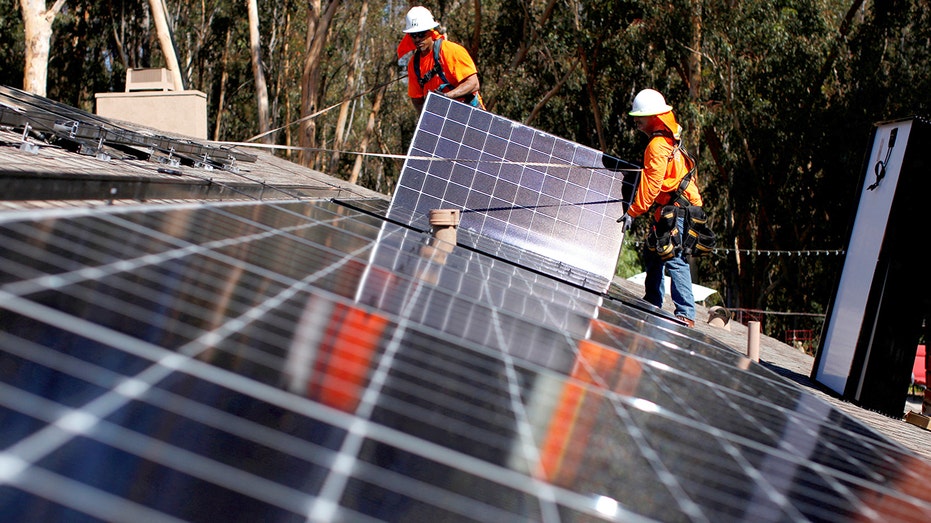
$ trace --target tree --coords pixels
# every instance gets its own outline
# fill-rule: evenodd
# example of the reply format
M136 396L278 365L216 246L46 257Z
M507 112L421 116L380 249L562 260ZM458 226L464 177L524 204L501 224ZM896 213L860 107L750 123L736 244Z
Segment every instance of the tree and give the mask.
M873 121L931 112L931 0L792 0L671 0L667 2L558 2L554 0L472 0L429 5L452 39L468 47L480 71L484 101L492 112L631 161L639 161L645 144L627 115L634 93L648 86L664 92L686 130L686 146L699 160L699 181L722 251L697 261L696 281L717 288L729 307L808 312L825 310L842 258L772 254L843 248L863 152ZM175 0L165 12L185 85L206 92L216 139L242 140L265 128L262 106L266 105L267 125L285 130L267 138L289 147L294 140L303 147L300 162L389 194L403 162L393 156L406 151L418 119L406 94L405 71L397 67L395 50L408 4L373 0L321 0L254 3L253 18L262 21L261 43L253 34L239 3L228 0ZM93 106L93 92L121 89L125 68L162 66L171 60L162 51L149 2L57 3L50 9L37 0L0 0L0 10L22 7L23 17L0 16L0 72L34 72L30 63L46 64L49 96L86 109ZM31 25L27 36L51 42L45 59L34 61L35 49L10 36L22 33L28 18L46 24L44 34ZM768 319L764 326L772 334L796 320ZM266 103L258 93L259 73L264 75ZM332 153L318 154L327 149L356 152L356 157Z
M163 55L167 63L167 67L172 77L175 90L184 90L184 82L181 75L181 70L178 61L170 28L168 22L167 15L164 5L164 0L149 0L150 8Z
M252 66L255 84L255 95L257 108L259 132L263 142L270 143L269 130L269 106L267 86L264 72L261 49L257 0L248 0L248 10L250 41L250 52L252 60Z
M340 0L331 0L324 9L321 0L309 0L307 12L307 37L301 83L301 121L300 144L302 148L300 159L302 165L309 166L313 164L316 156L313 152L316 147L316 124L313 118L315 111L320 105L319 101L322 95L321 76L321 60L323 56L331 22L338 8L341 4Z
M357 88L356 74L357 66L360 61L361 49L368 11L368 0L363 0L359 15L358 28L354 36L352 50L348 67L346 84L347 84L336 125L335 137L333 151L330 163L331 170L335 173L338 168L340 151L344 145L344 140L346 132L346 122L349 110L350 98Z
M41 96L46 96L47 90L49 51L52 32L52 25L65 3L65 0L57 0L50 9L46 9L45 0L21 0L21 5L24 24L26 57L23 86L25 91Z

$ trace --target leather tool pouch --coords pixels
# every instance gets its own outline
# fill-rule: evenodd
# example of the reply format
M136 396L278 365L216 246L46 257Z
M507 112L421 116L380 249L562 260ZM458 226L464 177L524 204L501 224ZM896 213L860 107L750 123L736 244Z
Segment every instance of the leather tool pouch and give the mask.
M708 227L708 217L701 207L695 206L690 206L685 209L686 215L686 230L683 236L682 246L684 256L700 257L713 251L716 241L715 233Z
M681 208L671 205L667 205L662 208L658 219L651 224L646 241L647 250L664 261L668 260L675 256L681 245L681 235L676 222L677 214Z

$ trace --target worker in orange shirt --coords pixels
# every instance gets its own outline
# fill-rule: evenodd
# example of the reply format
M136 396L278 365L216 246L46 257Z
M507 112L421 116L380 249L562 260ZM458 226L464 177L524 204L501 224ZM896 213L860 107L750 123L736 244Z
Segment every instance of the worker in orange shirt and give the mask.
M644 300L658 307L662 307L665 292L664 271L670 276L670 289L675 308L674 315L689 326L694 326L695 308L688 254L681 249L681 234L685 229L686 209L702 206L702 201L694 172L695 162L680 146L680 127L661 93L651 89L646 89L639 92L634 99L630 113L634 118L637 128L650 138L644 154L644 165L636 192L629 208L617 221L627 230L633 218L651 212L650 236L647 241L645 293Z
M479 92L480 85L476 66L468 52L463 46L445 39L435 29L439 26L428 9L422 6L417 6L410 9L406 17L406 26L404 31L411 39L416 49L408 64L408 93L418 112L422 110L427 93L433 91L453 99L484 109L484 105ZM402 41L402 46L407 38Z

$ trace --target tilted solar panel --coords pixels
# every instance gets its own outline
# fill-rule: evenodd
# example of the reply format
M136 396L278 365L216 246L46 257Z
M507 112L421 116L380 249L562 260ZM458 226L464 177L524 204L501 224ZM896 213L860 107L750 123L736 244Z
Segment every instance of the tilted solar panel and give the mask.
M268 201L39 211L0 214L0 510L7 521L861 521L927 521L931 516L930 465L830 406L711 339L603 295L517 265L501 257L458 246L438 257L427 234L331 201Z
M461 210L461 228L515 247L524 252L533 252L589 274L588 280L593 289L606 290L614 272L624 232L615 221L623 212L636 184L638 170L632 165L594 150L473 107L430 93L427 99L393 198L389 218L404 210L413 211L414 225L424 226L429 210L451 208Z

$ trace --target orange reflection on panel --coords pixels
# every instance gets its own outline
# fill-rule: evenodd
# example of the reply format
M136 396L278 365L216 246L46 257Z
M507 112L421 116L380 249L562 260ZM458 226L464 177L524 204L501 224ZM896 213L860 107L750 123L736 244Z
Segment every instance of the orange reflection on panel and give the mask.
M332 313L325 337L322 341L314 368L314 374L308 385L308 397L335 408L352 413L356 408L367 383L373 357L376 355L382 335L388 322L386 318L349 305L336 304Z
M642 366L640 362L624 355L617 350L589 340L579 340L579 355L570 377L563 386L541 446L541 476L548 481L559 484L571 483L575 478L584 457L584 451L590 438L592 430L599 417L599 409L605 407L602 392L609 391L624 395L633 395L642 374Z
M909 498L919 500L926 499L928 491L931 486L931 464L916 457L905 457L897 464L901 471L898 476L888 474L886 486L889 490L857 490L857 497L878 515L876 519L866 517L862 511L854 521L895 521L921 523L927 523L927 506L915 506L905 500Z

